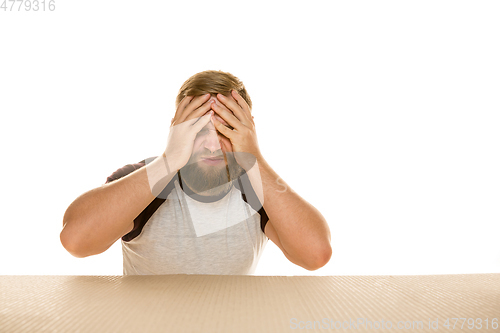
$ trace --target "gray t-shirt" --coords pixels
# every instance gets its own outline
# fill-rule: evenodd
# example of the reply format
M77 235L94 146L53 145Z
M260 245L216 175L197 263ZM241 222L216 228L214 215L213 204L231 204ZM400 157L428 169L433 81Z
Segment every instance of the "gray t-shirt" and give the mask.
M234 181L231 189L228 193L212 197L204 197L190 191L187 186L183 186L179 172L169 183L162 192L134 221L134 229L122 238L123 266L123 274L128 275L180 274L252 275L268 240L263 231L268 218L263 207L259 203L246 174L244 174ZM144 160L138 163L120 168L108 178L106 183L122 177L146 164Z

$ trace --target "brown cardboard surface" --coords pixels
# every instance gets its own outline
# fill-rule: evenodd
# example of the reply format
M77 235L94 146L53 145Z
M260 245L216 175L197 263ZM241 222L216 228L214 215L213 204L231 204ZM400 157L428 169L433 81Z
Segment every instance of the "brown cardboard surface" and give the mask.
M320 331L325 332L390 332L500 332L500 327L492 328L493 317L500 321L500 274L462 274L458 275L367 276L259 276L205 275L125 276L0 276L0 332L274 332ZM395 326L401 321L407 325L413 321L421 321L423 326L413 329ZM450 318L467 318L461 330L462 319L456 321ZM469 318L474 320L472 328L467 327ZM367 321L363 325L362 318L372 322L372 328ZM449 329L444 326L448 317ZM436 329L429 328L429 320ZM392 329L388 328L390 320Z

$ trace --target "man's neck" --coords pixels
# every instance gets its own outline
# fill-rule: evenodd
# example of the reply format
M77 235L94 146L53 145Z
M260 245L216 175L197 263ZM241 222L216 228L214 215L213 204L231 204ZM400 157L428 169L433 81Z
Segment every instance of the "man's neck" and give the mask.
M226 183L225 184L202 192L200 192L193 190L191 186L183 179L183 181L184 185L188 187L188 188L191 192L201 196L208 197L219 196L223 194L227 194L231 189L233 185L232 182Z

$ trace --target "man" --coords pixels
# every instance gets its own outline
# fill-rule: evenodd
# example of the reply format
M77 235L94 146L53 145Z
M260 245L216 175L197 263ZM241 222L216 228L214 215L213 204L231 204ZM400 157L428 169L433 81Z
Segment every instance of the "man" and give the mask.
M206 71L194 75L183 84L176 99L176 113L171 123L167 145L163 154L120 168L107 178L106 184L82 194L66 210L63 220L63 229L60 237L63 245L74 257L84 257L102 253L120 238L122 242L124 274L253 274L268 238L276 244L290 261L309 270L315 270L325 265L332 255L330 230L323 216L282 181L262 156L258 145L254 121L251 115L251 100L242 82L231 74L219 71Z

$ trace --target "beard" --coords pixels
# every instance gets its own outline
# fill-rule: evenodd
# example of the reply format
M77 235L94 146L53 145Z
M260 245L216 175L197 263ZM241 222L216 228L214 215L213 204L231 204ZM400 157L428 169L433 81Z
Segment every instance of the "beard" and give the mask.
M192 155L187 164L179 170L180 172L182 181L187 184L190 189L195 193L207 196L216 196L222 193L229 191L232 186L232 182L242 175L246 171L239 165L238 165L232 153L226 153L227 165L223 161L217 165L211 165L205 164L200 158L201 154ZM222 153L217 155L218 156L222 156Z

